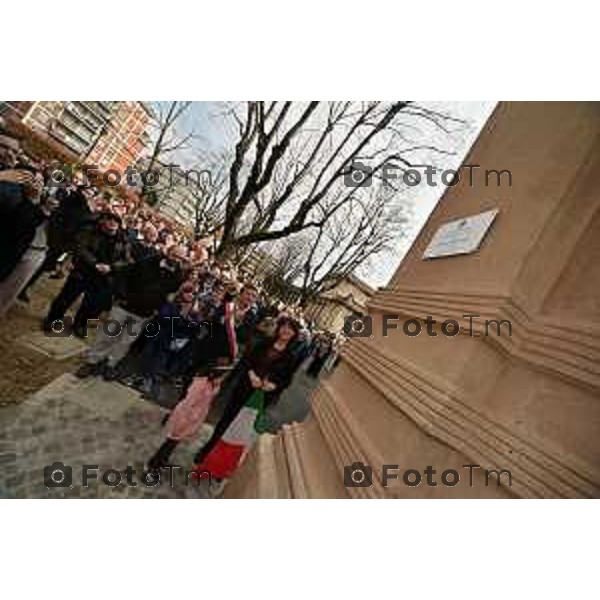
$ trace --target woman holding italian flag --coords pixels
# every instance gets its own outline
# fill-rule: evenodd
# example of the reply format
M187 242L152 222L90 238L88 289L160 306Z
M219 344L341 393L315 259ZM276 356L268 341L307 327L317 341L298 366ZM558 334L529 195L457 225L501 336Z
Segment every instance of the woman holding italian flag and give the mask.
M196 455L196 472L201 476L207 472L211 474L211 479L225 479L230 478L244 458L258 435L263 411L265 394L287 386L294 372L295 358L290 349L299 332L299 325L292 319L285 317L278 321L276 331L273 337L257 341L246 353L230 377L230 386L222 391L226 396L227 402L223 415L216 425L212 436Z

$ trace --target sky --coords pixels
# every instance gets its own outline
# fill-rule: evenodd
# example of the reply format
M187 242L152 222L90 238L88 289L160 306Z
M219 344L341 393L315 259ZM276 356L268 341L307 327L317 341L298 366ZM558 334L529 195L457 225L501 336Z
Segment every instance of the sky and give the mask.
M436 188L422 184L414 188L412 207L412 217L408 232L404 238L400 240L393 253L387 256L377 259L358 275L374 287L384 286L391 278L399 266L402 259L410 249L413 243L447 188L440 183ZM429 106L437 108L469 122L469 126L463 135L454 140L453 156L436 157L435 166L441 169L457 169L464 159L496 105L495 101L471 102L422 102Z
M423 183L411 190L409 195L411 220L408 229L392 250L373 259L359 270L356 274L374 287L384 286L393 275L446 189L441 182L435 187ZM496 105L496 101L463 101L449 102L422 101L418 103L433 109L448 113L467 122L452 138L436 139L441 134L433 130L423 132L423 143L431 144L453 151L452 155L435 155L435 166L441 170L458 168ZM224 117L225 103L217 102L194 102L177 126L181 133L193 130L197 133L190 146L177 157L177 162L188 168L194 166L195 157L206 152L218 153L226 148L231 148L236 140L236 132L231 119ZM422 156L422 164L431 164L428 156Z

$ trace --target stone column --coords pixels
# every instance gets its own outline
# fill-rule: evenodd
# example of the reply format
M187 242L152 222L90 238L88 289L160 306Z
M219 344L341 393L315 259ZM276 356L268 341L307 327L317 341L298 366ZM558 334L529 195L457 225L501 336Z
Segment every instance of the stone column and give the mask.
M517 103L505 102L497 107L463 164L481 165L473 171L473 186L469 185L468 170L462 169L460 183L446 192L388 286L373 297L368 308L373 320L373 337L349 341L337 370L323 381L312 397L312 414L305 423L287 426L279 436L264 436L225 493L230 497L358 498L414 497L600 497L600 103ZM499 212L476 252L424 260L421 256L442 224L494 209ZM358 460L373 467L373 487L344 487L343 468ZM424 482L412 488L401 481L405 469L423 470L430 465L436 470L436 488ZM429 336L423 323L422 334L412 337L401 332L405 319L425 320L429 315L437 321ZM384 487L381 464L400 464L400 479ZM451 488L440 483L441 471L455 468L460 474L460 484ZM398 314L399 329L382 336L382 314ZM454 338L442 334L440 322L454 318L462 328ZM484 469L503 469L511 472L512 485L491 475L486 487ZM504 173L499 187L493 172L485 187L485 170L511 170L512 186ZM485 321L511 321L512 336L502 324L499 336L491 323L485 336ZM474 464L472 486L465 464Z

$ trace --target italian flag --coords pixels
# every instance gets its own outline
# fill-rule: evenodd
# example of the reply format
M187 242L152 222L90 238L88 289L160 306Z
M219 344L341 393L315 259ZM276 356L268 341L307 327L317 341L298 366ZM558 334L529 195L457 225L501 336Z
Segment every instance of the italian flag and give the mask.
M194 468L200 477L202 471L207 471L215 478L226 479L230 478L248 453L262 429L264 413L264 390L255 390L234 420L226 430L221 438L203 461Z

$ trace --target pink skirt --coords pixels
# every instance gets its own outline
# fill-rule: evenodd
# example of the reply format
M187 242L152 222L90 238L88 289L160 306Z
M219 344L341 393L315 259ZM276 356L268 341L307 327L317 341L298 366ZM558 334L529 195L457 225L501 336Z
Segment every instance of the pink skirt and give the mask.
M194 378L184 399L179 402L171 414L167 423L167 437L179 441L190 441L195 439L208 414L213 399L218 389L212 385L206 377Z

